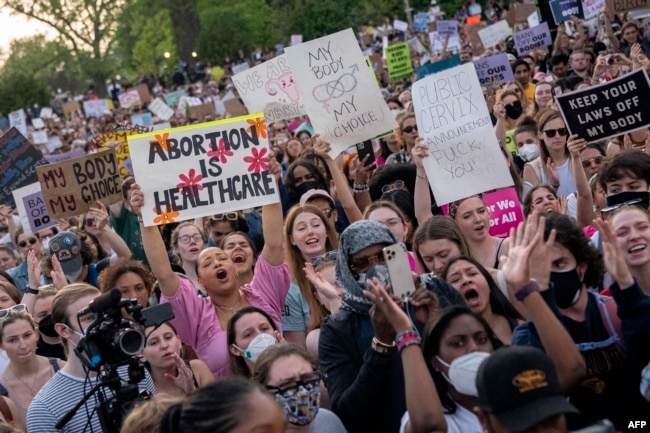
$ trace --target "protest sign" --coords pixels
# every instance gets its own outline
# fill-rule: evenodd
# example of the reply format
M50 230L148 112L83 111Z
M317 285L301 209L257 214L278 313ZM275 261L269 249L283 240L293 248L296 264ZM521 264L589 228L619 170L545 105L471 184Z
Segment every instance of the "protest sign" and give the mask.
M449 37L448 41L446 36L442 36L438 34L439 33L435 31L429 33L430 44L431 48L431 52L435 54L440 54L445 48L445 42L447 43L446 48L446 52L449 53L459 51L461 47L458 35Z
M420 136L424 138L429 148L429 157L424 159L424 167L432 190L438 204L448 203L475 194L490 190L511 186L513 182L493 129L490 116L473 63L468 63L424 78L414 83L412 87L413 104Z
M184 89L180 89L173 92L166 93L164 96L165 101L167 105L172 106L176 105L180 97L185 95L185 91Z
M576 134L590 142L602 140L629 132L650 125L650 84L645 70L639 69L615 80L593 87L556 96L556 100L571 134Z
M43 107L41 110L40 114L41 118L51 118L53 113L51 107Z
M408 24L407 22L395 19L393 22L393 28L396 30L406 33L408 30Z
M12 195L12 191L18 188L31 183L37 182L36 169L39 165L47 164L47 160L43 156L41 152L36 148L15 128L11 128L0 137L0 203L15 208L15 203Z
M141 135L129 138L134 174L144 193L145 205L142 209L142 216L145 226L185 220L214 214L216 208L220 212L234 211L278 202L279 198L274 177L268 171L269 158L266 123L260 113L253 115Z
M391 45L386 48L386 61L390 80L396 80L410 76L413 72L413 70L410 53L410 46L407 42Z
M648 8L650 5L648 0L606 0L607 9L609 14L621 14L621 13L638 9Z
M30 234L38 232L57 225L57 221L50 218L48 213L39 183L36 182L17 189L12 192L21 222L21 226L26 234Z
M527 21L530 28L538 26L540 24L540 20L539 15L535 10L527 19Z
M63 144L60 138L56 135L53 135L55 136L48 137L47 143L44 144L46 149L50 153L52 153L63 146Z
M331 144L332 148L330 155L334 157L351 145L370 139L389 130L395 129L397 125L383 97L375 84L352 30L348 29L343 31L304 43L298 46L286 48L286 53L301 92L302 99L315 131L321 134L322 139Z
M141 105L140 95L137 90L129 90L131 91L124 92L119 95L119 100L121 108L130 108L136 106Z
M230 98L232 99L224 100L223 102L227 115L231 117L238 117L247 115L248 111L238 98Z
M26 136L28 135L27 128L26 114L24 110L21 109L16 111L9 113L9 122L11 127L15 127L22 135Z
M171 129L172 127L170 123L168 122L163 122L165 123L161 123L153 125L152 130L154 131L158 131L166 129Z
M428 52L427 50L422 43L419 38L413 37L415 38L412 38L407 41L411 49L418 53L418 54L423 55L427 54Z
M514 9L514 18L515 22L525 22L530 15L537 10L535 4L531 3L525 3L513 2L512 6Z
M418 12L414 17L414 27L416 31L420 32L424 32L428 31L430 22L430 18L428 13L424 12Z
M41 118L32 118L31 121L32 125L34 128L35 129L41 129L45 128L45 124Z
M93 141L100 150L115 149L119 173L122 177L126 177L129 173L125 166L125 162L129 157L130 153L128 144L127 137L152 131L152 127L136 125L123 125L113 131L106 132L99 134L93 138Z
M454 20L440 20L436 22L436 30L438 34L444 37L449 36L458 36L458 21Z
M551 0L549 3L554 20L556 24L560 24L566 21L571 20L573 16L577 17L582 18L583 16L582 8L580 0Z
M160 119L164 121L168 120L173 116L174 112L172 109L159 98L155 98L148 106L148 109L153 113Z
M48 135L46 130L41 130L39 131L33 131L32 134L32 142L35 144L44 144L48 142Z
M498 190L480 195L490 215L490 221L489 234L494 237L503 238L509 237L511 228L516 228L524 219L522 208L515 187ZM449 216L448 205L443 205L441 208L445 216Z
M192 119L196 119L201 123L206 121L206 116L213 117L208 120L215 120L216 112L214 105L211 103L205 103L207 104L202 104L190 107L190 115Z
M98 200L108 206L122 199L121 180L115 151L111 149L76 159L38 167L37 173L49 217L54 220L78 215L87 211Z
M153 120L152 113L148 112L144 112L144 113L135 114L131 114L131 122L133 125L148 126L153 126Z
M236 65L231 68L234 76L235 75L238 74L250 68L250 67L247 61L245 61Z
M298 86L293 77L293 74L285 53L234 76L232 80L247 109L252 113L263 112L267 122L271 123L278 120L289 119L305 115L304 105L300 100L300 94Z
M529 53L537 48L544 48L551 45L553 43L550 31L547 23L543 22L542 24L533 28L527 29L514 33L513 37L518 55L522 56Z
M584 19L588 20L596 16L604 10L606 4L605 0L582 0L582 6Z
M501 53L472 62L474 63L479 80L482 86L492 82L493 79L498 79L500 85L504 84L508 82L514 81L514 77L513 72L507 57L507 53Z
M65 118L66 117L70 114L74 112L78 112L82 109L78 101L70 101L68 102L63 102L62 106Z
M302 43L303 39L303 38L302 34L294 34L296 35L291 35L291 45L294 46L299 44Z
M56 154L52 154L44 155L44 157L50 164L59 162L73 159L85 156L86 154L84 150L75 150L77 151Z
M487 26L487 22L481 22L477 24L466 28L465 30L469 36L472 48L472 55L476 57L484 54L485 48L481 39L478 32Z
M87 101L83 101L83 109L87 117L95 118L100 117L105 114L110 114L111 111L108 104L108 100L104 99L99 99L97 100Z
M507 22L503 20L479 30L478 34L485 48L490 48L495 46L501 41L506 39L510 34L510 29Z
M429 75L431 75L446 69L461 65L460 55L454 55L445 59L438 61L434 63L422 66L417 69L418 79L421 79Z
M147 104L151 101L152 97L150 93L148 85L143 83L135 87L135 90L138 92L139 98L142 104Z

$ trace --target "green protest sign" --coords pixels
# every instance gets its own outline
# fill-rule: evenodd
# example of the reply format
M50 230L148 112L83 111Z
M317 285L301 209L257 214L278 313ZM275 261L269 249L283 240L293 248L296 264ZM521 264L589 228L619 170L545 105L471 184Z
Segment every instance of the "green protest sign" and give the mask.
M388 68L389 78L392 80L397 80L409 76L413 74L413 70L410 53L410 47L408 43L404 42L386 47L386 60Z

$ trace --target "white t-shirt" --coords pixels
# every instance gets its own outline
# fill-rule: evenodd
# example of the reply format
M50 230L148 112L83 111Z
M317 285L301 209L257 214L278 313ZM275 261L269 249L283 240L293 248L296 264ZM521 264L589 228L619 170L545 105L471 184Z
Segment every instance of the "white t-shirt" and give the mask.
M476 415L472 412L457 404L455 413L451 414L445 414L445 418L447 425L447 433L483 433L483 429ZM400 433L405 433L407 424L410 420L409 414L407 411L402 418L400 428Z

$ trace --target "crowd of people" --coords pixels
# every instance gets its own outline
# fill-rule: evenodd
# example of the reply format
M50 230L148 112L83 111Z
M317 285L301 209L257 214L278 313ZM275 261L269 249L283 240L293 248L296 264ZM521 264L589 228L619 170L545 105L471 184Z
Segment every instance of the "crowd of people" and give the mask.
M372 141L374 155L359 156L354 148L334 157L306 116L267 124L271 160L268 167L282 201L177 223L144 227L140 209L151 207L133 176L122 178L122 200L107 206L98 201L87 213L57 221L57 225L35 234L22 225L16 209L0 207L0 432L99 432L107 426L96 405L117 392L98 378L90 340L99 312L87 308L91 302L105 303L115 288L138 309L170 304L175 318L142 326L146 340L128 359L145 368L140 376L125 362L116 368L117 381L135 384L151 398L133 397L120 418L121 432L408 432L511 432L624 431L650 423L650 163L648 127L604 141L587 143L587 137L570 135L554 96L604 83L636 69L650 70L650 46L646 23L604 11L590 21L574 19L560 24L552 47L517 57L508 39L499 46L510 55L514 82L484 87L485 100L525 218L505 239L490 234L490 211L480 194L449 203L446 216L433 196L426 172L430 149L418 130L410 88L416 77L391 82L384 68L377 69L378 84L399 126L392 134ZM146 104L86 119L81 112L57 113L45 120L48 135L60 137L60 147L43 149L44 153L92 152L107 144L92 138L130 123L131 115L146 112ZM403 243L414 288L407 294L390 284L384 248ZM215 104L234 91L229 75L217 82L207 74L191 84L182 84L186 94ZM426 34L402 35L387 21L380 26L363 26L359 32L360 48L381 53L382 35L392 43ZM462 62L475 59L466 18L484 13L475 0L470 0L458 14ZM230 116L229 112L194 119L186 109L175 107L171 128ZM483 4L490 23L508 16L500 1ZM264 62L270 52L247 59L243 52L233 64ZM169 90L155 80L145 80L155 98ZM436 62L454 53L427 53ZM413 50L412 60L417 68L423 58ZM136 314L123 310L124 320L135 320ZM93 386L101 390L81 402ZM129 85L111 84L118 94Z

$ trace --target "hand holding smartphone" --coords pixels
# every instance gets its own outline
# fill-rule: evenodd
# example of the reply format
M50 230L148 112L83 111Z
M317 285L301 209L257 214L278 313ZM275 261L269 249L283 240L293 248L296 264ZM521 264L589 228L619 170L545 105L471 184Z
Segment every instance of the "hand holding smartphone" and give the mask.
M393 292L397 296L402 300L413 294L416 289L409 263L408 252L404 243L398 243L384 248L383 252L387 267Z

